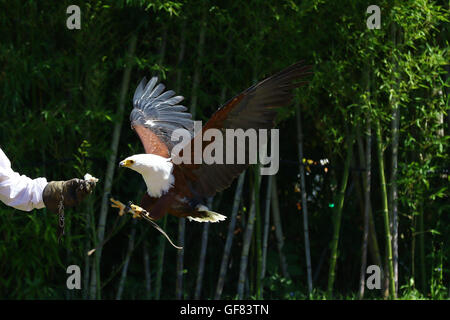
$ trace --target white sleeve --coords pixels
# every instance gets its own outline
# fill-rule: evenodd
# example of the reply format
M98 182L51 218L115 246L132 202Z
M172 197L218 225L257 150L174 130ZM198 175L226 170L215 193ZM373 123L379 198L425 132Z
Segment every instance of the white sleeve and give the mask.
M46 178L42 178L32 179L24 175L20 175L12 170L10 161L0 147L0 200L7 205L23 211L30 211L34 209L40 209L45 207L42 197L43 190L48 183Z

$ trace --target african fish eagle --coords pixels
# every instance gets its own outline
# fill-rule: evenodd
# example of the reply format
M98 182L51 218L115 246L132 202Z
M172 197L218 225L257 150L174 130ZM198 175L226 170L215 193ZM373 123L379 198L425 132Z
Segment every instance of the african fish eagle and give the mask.
M139 137L146 153L131 156L120 162L120 166L129 168L141 174L145 182L147 190L142 199L141 206L152 220L158 220L167 213L199 222L215 222L224 220L226 216L210 211L204 203L207 198L229 187L235 178L247 168L250 164L205 164L185 163L175 164L170 157L175 142L170 139L175 129L187 129L192 137L190 144L194 145L194 122L186 107L179 104L184 98L176 95L172 90L165 91L165 86L154 77L148 81L144 78L139 84L133 96L133 108L130 115L131 126ZM309 73L310 67L298 62L247 89L227 102L214 113L211 118L203 127L201 132L214 128L223 132L227 129L273 129L278 108L291 104L294 89L306 83L303 78ZM202 141L202 150L212 141ZM187 152L193 153L194 148L189 148ZM228 150L225 145L224 153Z

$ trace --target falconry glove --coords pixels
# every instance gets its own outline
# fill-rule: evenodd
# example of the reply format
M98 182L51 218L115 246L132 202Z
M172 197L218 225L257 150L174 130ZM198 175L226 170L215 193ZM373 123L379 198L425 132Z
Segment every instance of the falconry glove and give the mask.
M91 193L95 186L95 182L76 178L66 181L55 181L49 182L43 191L43 200L45 205L47 209L54 213L58 213L62 202L63 208L73 207L79 204L87 195Z

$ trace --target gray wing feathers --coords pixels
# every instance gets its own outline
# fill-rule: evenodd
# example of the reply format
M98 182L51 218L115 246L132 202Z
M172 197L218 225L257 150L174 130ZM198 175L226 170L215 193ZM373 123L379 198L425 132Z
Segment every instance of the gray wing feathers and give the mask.
M170 152L174 144L171 140L171 136L174 130L182 128L188 130L193 136L193 122L191 114L186 112L187 108L179 103L185 98L181 96L175 96L175 92L172 90L165 91L165 85L161 83L158 84L158 77L153 77L147 82L146 78L142 79L135 91L133 98L133 109L130 116L131 125L138 124L146 127L155 133L168 147Z

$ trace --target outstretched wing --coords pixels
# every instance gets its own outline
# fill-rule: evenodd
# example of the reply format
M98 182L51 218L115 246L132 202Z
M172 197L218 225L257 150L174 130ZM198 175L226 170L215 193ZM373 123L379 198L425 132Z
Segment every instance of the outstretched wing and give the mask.
M158 84L158 77L153 77L147 82L146 78L141 80L133 96L133 109L130 115L131 125L138 135L144 147L146 153L156 154L168 158L174 145L171 139L172 134L174 130L183 128L189 131L192 137L193 127L193 123L191 114L186 112L187 108L179 104L184 98L181 96L176 96L173 90L164 91L166 87L161 83Z
M211 118L202 129L202 133L211 128L220 129L224 135L226 129L236 129L240 128L244 130L251 128L258 129L266 129L273 128L278 108L289 105L293 97L293 90L301 85L306 83L306 81L299 81L309 74L310 66L305 66L302 62L298 62L249 88L229 101L215 112ZM247 159L250 148L246 147L246 164L203 164L197 165L181 164L180 167L185 172L190 171L188 176L191 180L190 187L196 194L208 197L229 187L234 179L249 166ZM202 142L203 149L211 142ZM194 145L194 140L199 137L197 136L191 140L191 145ZM224 159L227 148L225 145L224 150ZM236 145L234 141L233 149L236 150ZM196 151L192 147L191 151ZM194 159L193 154L191 159Z

